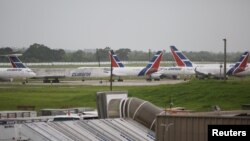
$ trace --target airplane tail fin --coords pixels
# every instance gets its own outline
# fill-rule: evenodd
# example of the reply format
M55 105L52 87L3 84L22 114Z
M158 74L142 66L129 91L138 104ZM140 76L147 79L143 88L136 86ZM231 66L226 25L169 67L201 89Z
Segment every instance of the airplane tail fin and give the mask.
M247 51L243 53L240 58L239 61L235 63L235 64L232 68L228 70L227 75L233 75L238 73L244 71L247 66L249 56L249 52Z
M13 54L12 55L8 55L9 60L13 68L26 68L26 67L18 57L19 56L21 55Z
M120 61L119 57L115 54L113 50L109 51L109 57L111 61L112 65L112 67L124 67L124 64Z
M174 46L170 46L171 52L176 62L179 67L193 67L193 63L180 51Z
M158 71L160 64L163 54L163 51L158 51L153 57L147 65L138 75L140 76L149 75L153 73Z

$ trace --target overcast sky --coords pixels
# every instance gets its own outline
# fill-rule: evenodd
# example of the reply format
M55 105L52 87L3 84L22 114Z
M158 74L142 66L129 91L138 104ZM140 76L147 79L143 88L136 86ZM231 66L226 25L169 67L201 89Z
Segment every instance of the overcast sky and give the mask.
M34 43L43 44L51 48L56 49L62 48L68 50L105 48L104 47L108 46L115 50L121 48L129 48L132 50L141 50L146 51L150 49L155 51L164 49L169 52L169 45L174 45L181 50L186 51L204 51L223 52L223 38L227 38L227 47L229 52L250 50L250 0L0 0L0 47L28 47Z

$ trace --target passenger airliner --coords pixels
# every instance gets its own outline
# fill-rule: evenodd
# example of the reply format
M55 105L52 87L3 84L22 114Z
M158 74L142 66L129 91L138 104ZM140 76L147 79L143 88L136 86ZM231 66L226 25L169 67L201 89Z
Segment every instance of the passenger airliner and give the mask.
M152 59L149 64L145 67L125 67L123 63L122 63L117 55L111 50L109 53L109 58L111 59L112 67L113 68L112 72L114 76L119 76L118 81L124 81L120 78L123 76L140 76L149 75L152 73L157 71L159 67L160 61L162 57L163 53L162 51L157 52L157 53ZM110 67L80 67L76 69L75 69L70 72L70 77L82 77L84 80L84 78L93 77L98 77L100 78L109 77L111 73Z
M124 67L124 66L121 62L119 58L115 55L113 51L110 51L110 58L112 63L113 71L113 75L116 76L120 77L123 76L149 76L149 78L151 74L158 71L163 54L163 51L159 51L157 52L146 66L147 67Z
M67 77L65 75L65 70L61 71L63 70L49 70L49 69L44 72L40 70L43 70L41 69L34 69L36 72L36 76L32 77L35 78L41 78L43 79L43 83L51 83L49 82L55 83L59 83L59 78L63 78ZM30 70L31 72L32 70L26 67L17 56L19 56L19 54L17 55L12 55L8 56L10 62L13 68L26 68ZM51 80L48 79L53 79Z
M30 69L25 66L20 60L17 56L19 55L15 54L12 54L14 55L7 55L13 67L14 68L0 68L0 78L4 80L10 80L16 78L22 78L24 81L24 83L27 82L27 78L31 78L36 76L36 74Z
M216 78L218 78L222 77L224 73L223 70L223 64L221 68L220 65L221 64L212 64L196 65L191 62L185 55L174 46L170 46L172 54L176 62L176 64L180 67L193 69L195 73L198 78L203 78L205 77L212 76ZM242 76L249 75L250 73L248 68L247 65L248 60L249 52L244 52L239 61L234 64L229 64L229 66L227 69L227 75Z
M178 55L176 53L175 56L181 56L179 57L182 59L180 59L176 57L176 62L178 62L178 66L176 67L161 67L160 70L152 75L153 77L155 74L156 78L157 76L161 77L165 77L173 79L176 79L178 77L184 77L184 79L186 79L191 76L195 74L195 73L192 62L183 54L178 53ZM180 60L177 60L178 59Z
M165 77L173 79L177 78L177 76L182 76L186 77L190 75L194 75L195 74L193 69L192 68L182 67L159 67L159 65L157 71L150 73L148 80L149 79L160 80L160 79ZM113 52L111 53L110 54L113 65L113 67L124 67L124 65L123 64L119 65L116 65L121 63L119 58ZM143 68L140 67L135 67L137 68L137 72ZM126 67L129 68L136 68L134 67ZM136 75L135 73L134 76ZM156 58L155 56L154 58ZM120 70L122 70L121 68ZM122 76L121 74L120 76ZM125 73L124 74L125 76Z

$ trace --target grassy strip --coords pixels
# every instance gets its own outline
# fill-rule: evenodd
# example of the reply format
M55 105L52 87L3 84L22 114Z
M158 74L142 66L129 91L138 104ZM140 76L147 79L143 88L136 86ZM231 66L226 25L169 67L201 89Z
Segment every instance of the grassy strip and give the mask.
M205 80L201 81L197 80L193 80L186 83L171 85L147 86L130 86L114 87L113 90L117 90L128 91L130 97L137 97L152 102L152 103L161 107L168 107L171 99L175 106L185 107L192 110L205 111L209 111L213 105L219 105L222 110L231 110L240 109L242 104L250 104L250 78L245 79L240 79L224 81L212 80ZM96 91L108 91L110 87L104 86L72 86L50 85L38 85L34 86L30 85L17 85L9 84L7 85L0 85L0 110L15 110L18 105L31 105L35 106L37 111L43 108L54 108L77 107L81 106L92 107L96 107Z

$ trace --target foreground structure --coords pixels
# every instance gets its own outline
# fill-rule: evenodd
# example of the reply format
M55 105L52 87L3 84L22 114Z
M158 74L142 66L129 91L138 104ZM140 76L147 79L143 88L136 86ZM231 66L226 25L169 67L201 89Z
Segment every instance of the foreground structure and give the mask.
M250 130L250 110L230 111L221 111L217 108L215 111L202 113L169 109L171 110L165 110L156 106L149 102L136 98L127 98L127 91L121 92L116 92L97 92L97 101L98 119L92 119L88 120L80 119L68 121L56 121L47 117L26 118L16 119L8 119L0 122L0 140L7 141L66 141L87 141L91 140L104 141L154 141L154 140L161 141L209 141L210 125L218 127L221 127L227 124L230 129L234 129L235 126L247 126L247 128L240 128L240 130ZM245 138L239 140L244 141Z

